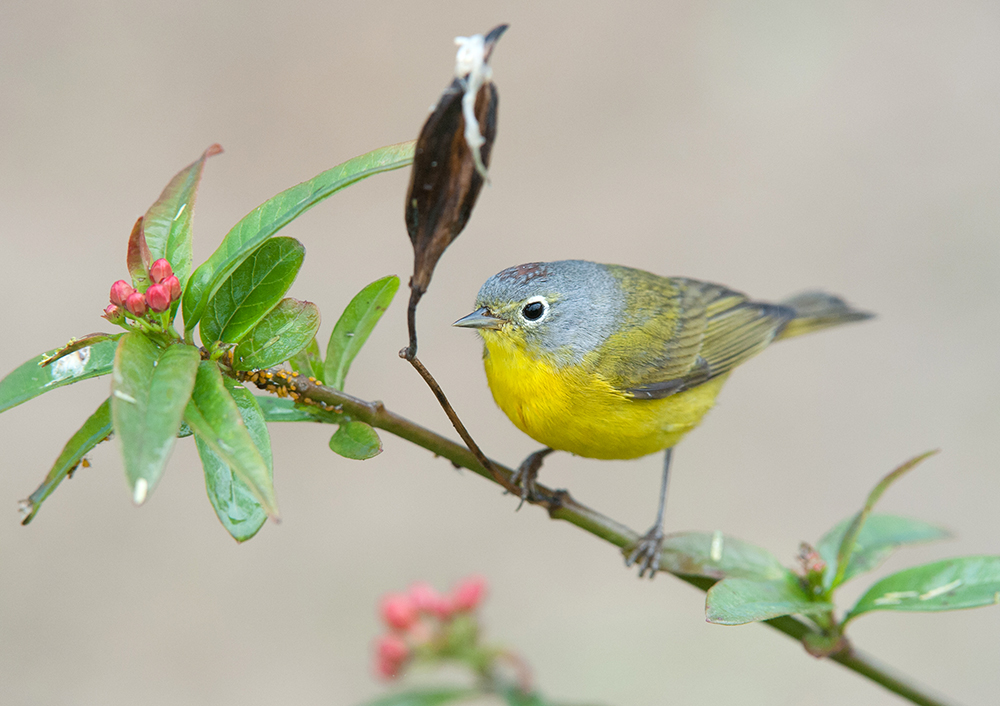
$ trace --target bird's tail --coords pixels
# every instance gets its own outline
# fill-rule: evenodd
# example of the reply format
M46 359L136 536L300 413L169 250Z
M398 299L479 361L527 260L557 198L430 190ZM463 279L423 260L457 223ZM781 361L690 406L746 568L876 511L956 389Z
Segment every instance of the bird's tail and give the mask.
M874 314L854 309L838 297L816 291L811 291L798 294L781 302L781 305L794 309L795 317L789 320L775 338L783 339L846 323L872 318Z

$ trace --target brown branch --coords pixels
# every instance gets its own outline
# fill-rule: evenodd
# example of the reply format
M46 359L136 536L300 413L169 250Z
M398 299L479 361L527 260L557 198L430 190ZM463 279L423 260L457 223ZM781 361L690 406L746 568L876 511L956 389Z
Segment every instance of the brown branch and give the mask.
M380 402L369 402L320 384L314 380L280 369L236 373L240 380L252 382L260 388L327 412L346 415L411 442L447 459L456 466L465 468L508 489L513 470L495 461L487 459L493 470L488 470L469 449L390 411ZM564 490L554 490L538 483L536 496L531 502L546 508L551 518L564 520L622 549L632 545L640 538L637 532L576 501ZM828 658L920 706L946 706L944 702L927 694L901 677L895 676L868 656L856 650L845 641L845 647ZM784 616L765 621L768 626L800 642L810 635L821 635L816 628L792 616ZM717 580L709 577L671 573L676 577L706 592Z

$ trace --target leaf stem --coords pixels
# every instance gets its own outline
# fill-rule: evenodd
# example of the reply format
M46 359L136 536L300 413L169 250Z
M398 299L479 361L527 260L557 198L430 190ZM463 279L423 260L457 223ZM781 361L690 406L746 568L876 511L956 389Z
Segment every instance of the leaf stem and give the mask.
M329 411L341 411L355 419L398 436L450 461L455 466L464 468L508 488L514 470L489 459L485 465L466 447L390 411L380 402L369 402L309 380L303 376L272 369L253 373L272 373L265 383L257 382L259 388L283 386L286 394L294 392L297 400L311 407ZM564 520L622 549L634 545L640 533L578 502L565 490L553 490L538 483L536 496L531 502L546 509L551 518ZM856 650L845 641L845 648L830 655L830 659L920 706L946 706L946 702L937 699L904 678L890 673L872 658ZM809 635L823 635L818 629L793 616L783 616L765 621L768 626L801 642ZM702 591L707 591L717 580L703 576L672 574ZM249 380L252 373L239 373L240 379ZM331 421L321 414L317 415L317 421ZM436 383L432 387L437 395L440 388ZM257 380L263 380L265 375L255 375Z
M895 675L890 672L873 658L852 648L848 649L830 656L834 661L879 684L890 691L920 706L947 706L947 703L920 690L901 676Z

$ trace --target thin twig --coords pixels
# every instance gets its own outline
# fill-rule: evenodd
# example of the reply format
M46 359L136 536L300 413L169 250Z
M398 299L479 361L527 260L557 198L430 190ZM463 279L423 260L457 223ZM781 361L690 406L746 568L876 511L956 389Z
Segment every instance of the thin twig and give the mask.
M411 357L407 355L408 349L400 350L400 357L408 360L421 376L432 391L454 427L468 448L474 455L478 461L490 474L491 478L510 492L518 493L519 489L511 482L509 478L504 476L485 455L461 421L442 389L435 379L422 363L415 355Z
M300 402L328 411L336 411L395 435L507 488L514 470L487 458L492 471L487 469L468 448L392 412L380 402L369 402L280 369L239 374L240 379L253 381L262 389L284 389ZM576 501L564 490L555 490L537 484L537 497L530 502L544 507L552 518L564 520L622 549L634 544L640 535L626 526ZM861 675L919 706L947 706L945 702L928 694L902 677L892 674L873 659L845 643L845 648L829 656L832 660ZM762 622L800 642L809 634L819 634L815 628L792 616L784 616ZM671 574L704 592L717 581L709 577Z
M407 312L407 321L409 337L409 345L400 352L401 357L411 362L416 357L417 351L416 312L417 306L423 294L422 290L413 286L411 280L411 292Z
M417 357L416 308L425 290L415 284L415 278L410 279L411 292L407 312L407 322L409 338L409 345L399 351L399 356L410 363L421 376L433 393L459 435L481 465L488 470L492 479L502 486L509 492L518 493L519 489L495 467L482 451L462 422L447 398L443 390L432 375Z

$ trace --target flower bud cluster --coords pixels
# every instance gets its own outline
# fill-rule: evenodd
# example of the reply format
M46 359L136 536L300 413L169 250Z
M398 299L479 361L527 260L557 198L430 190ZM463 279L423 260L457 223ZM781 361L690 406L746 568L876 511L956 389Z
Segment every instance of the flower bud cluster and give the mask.
M170 263L165 259L161 258L152 263L149 272L151 283L144 294L139 292L124 280L118 280L112 286L110 292L111 305L104 310L103 317L111 321L121 320L123 310L138 318L144 317L148 310L158 314L168 310L173 302L179 299L181 295L180 281L173 273Z
M380 637L376 644L375 669L380 676L387 679L398 677L405 666L417 656L428 659L456 656L455 646L460 643L474 643L477 629L473 613L485 597L487 586L485 578L472 576L459 581L448 594L441 594L425 582L414 583L406 593L385 594L380 603L380 615L389 632Z

